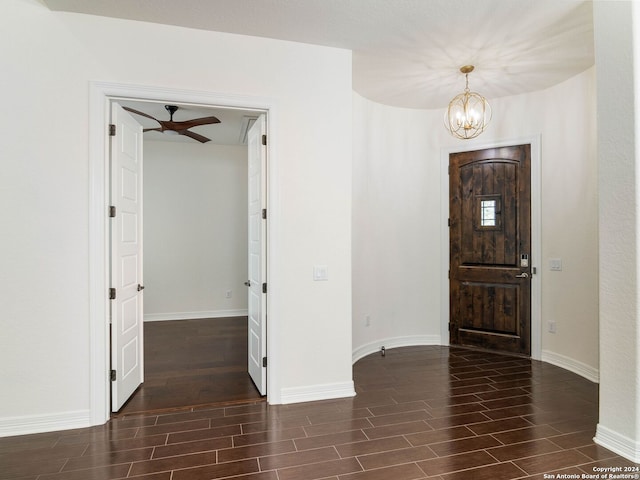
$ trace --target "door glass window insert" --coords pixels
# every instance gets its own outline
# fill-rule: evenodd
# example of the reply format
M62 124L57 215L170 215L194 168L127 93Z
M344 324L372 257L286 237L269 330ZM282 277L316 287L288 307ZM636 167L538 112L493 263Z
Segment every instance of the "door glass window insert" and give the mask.
M473 224L476 230L502 230L502 213L501 209L502 205L502 200L501 195L490 194L492 195L476 195L474 199L474 207Z
M483 227L494 227L496 224L496 200L481 200L480 213L481 211L480 225Z

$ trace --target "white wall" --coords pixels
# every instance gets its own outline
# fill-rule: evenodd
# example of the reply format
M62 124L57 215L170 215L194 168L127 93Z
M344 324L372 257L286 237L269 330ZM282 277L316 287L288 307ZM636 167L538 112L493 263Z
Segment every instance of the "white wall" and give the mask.
M0 431L5 434L85 425L90 421L89 280L89 212L88 159L89 81L100 81L269 98L274 107L271 128L270 234L269 307L275 326L268 341L275 347L269 354L274 391L269 392L272 402L295 390L312 394L333 385L344 394L351 385L351 182L352 130L351 51L114 19L52 12L35 0L5 0L0 3L0 62L0 86L6 95L0 125L4 133L0 146L3 171L0 182L0 201L6 206L2 219L0 285L0 377L2 381ZM312 282L312 265L329 265L329 282Z
M638 243L640 236L639 199L640 185L638 148L640 108L638 100L640 68L640 40L637 30L640 25L640 6L635 2L594 2L595 53L598 64L597 93L599 127L598 132L600 252L600 311L601 373L599 422L596 435L596 442L636 462L640 462L640 379L639 270Z
M243 283L247 277L247 146L216 145L211 143L152 141L144 140L144 247L145 321L234 316L247 315L247 290ZM232 298L225 298L230 289Z
M424 111L394 108L377 104L355 95L354 104L353 223L353 315L354 359L385 345L440 343L441 281L441 258L448 256L448 246L441 244L442 229L448 228L440 215L441 200L446 202L440 165L441 149L469 147L540 135L541 139L542 237L542 258L531 258L541 277L542 358L597 380L598 360L598 244L595 97L595 69L591 69L561 84L542 92L491 100L494 113L491 125L478 139L467 143L453 139L443 127L443 111ZM549 272L548 258L563 259L563 271ZM549 319L557 322L557 334L551 334L545 330ZM365 315L370 315L370 327L365 326Z

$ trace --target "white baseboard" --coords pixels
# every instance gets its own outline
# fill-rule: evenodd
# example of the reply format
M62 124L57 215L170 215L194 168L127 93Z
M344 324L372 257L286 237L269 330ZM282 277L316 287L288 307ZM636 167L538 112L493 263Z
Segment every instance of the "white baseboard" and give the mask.
M343 398L356 396L353 381L341 383L314 385L302 387L284 388L281 391L281 403L286 404L324 400Z
M90 410L81 410L54 414L22 416L18 417L10 417L0 418L0 437L30 434L89 427L91 426L90 419Z
M640 442L635 441L608 428L598 424L596 431L596 435L593 440L597 444L631 461L635 463L640 463Z
M581 362L557 353L543 350L541 356L541 360L570 371L579 375L595 383L599 383L599 370L592 367Z
M182 320L212 318L218 318L242 316L248 316L248 310L244 309L235 309L233 310L199 311L193 312L175 312L152 314L144 314L144 322Z
M440 335L418 335L414 336L392 337L379 340L378 341L363 345L355 349L352 353L352 363L354 363L368 355L374 353L379 352L382 346L384 346L386 350L393 348L412 346L441 345L441 339Z

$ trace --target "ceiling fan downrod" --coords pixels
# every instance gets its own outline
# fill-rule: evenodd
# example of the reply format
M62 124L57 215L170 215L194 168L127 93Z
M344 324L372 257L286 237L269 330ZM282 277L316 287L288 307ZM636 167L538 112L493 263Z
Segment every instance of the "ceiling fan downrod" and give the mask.
M173 114L178 110L178 106L174 105L165 105L165 109L170 113L170 121L173 122Z

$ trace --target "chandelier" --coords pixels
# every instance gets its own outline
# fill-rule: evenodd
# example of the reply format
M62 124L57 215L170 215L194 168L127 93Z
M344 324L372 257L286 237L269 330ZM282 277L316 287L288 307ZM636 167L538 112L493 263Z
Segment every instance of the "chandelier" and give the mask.
M465 74L466 82L466 86L463 93L457 95L450 102L444 118L446 127L452 135L460 139L471 139L476 137L484 131L491 119L492 114L490 106L485 98L481 95L469 90L468 74L474 70L474 65L466 65L460 68L461 73Z

